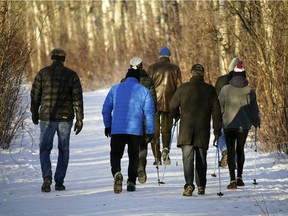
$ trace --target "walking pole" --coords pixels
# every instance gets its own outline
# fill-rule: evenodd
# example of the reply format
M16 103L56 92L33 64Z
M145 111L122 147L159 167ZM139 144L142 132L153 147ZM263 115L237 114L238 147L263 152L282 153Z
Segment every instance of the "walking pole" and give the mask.
M218 164L218 168L219 182L219 192L217 194L218 196L222 196L224 195L221 191L221 184L220 169L220 153L219 155L220 149L218 143L219 145L219 138L218 140L217 138L216 143L212 144L217 147Z
M255 127L254 142L254 153L255 151L254 158L254 175L253 184L255 185L259 184L256 182L256 163L257 149L257 127Z
M158 163L159 161L157 156L155 156L156 166L158 180L158 184L160 187L160 184L166 184L162 181L160 181L159 168ZM157 155L158 151L157 150L157 146L155 142L154 143L155 151L155 155Z
M177 121L175 121L173 125L172 131L171 138L169 145L169 150L171 147L171 146L173 139L174 134L177 123ZM166 171L167 163L164 164L164 169L162 178L162 182L163 182L165 173ZM168 152L167 157L168 159L169 154Z
M214 171L214 173L210 175L213 177L217 177L216 172L216 168L217 164L216 166L217 162L217 153L218 149L216 145L215 148L216 146L215 158Z
M176 143L179 143L178 142L179 134L179 130L178 125L177 123L176 133L177 131L176 136L177 138ZM178 147L176 150L176 166L178 166ZM177 145L178 144L176 144L176 145Z

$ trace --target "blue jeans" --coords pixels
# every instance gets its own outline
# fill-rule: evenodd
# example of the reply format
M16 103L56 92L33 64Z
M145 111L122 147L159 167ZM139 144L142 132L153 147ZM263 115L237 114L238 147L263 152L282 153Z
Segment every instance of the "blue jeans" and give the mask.
M225 134L223 128L221 132L222 133L220 137L219 136L219 140L218 143L221 154L224 150L228 150L227 149L225 138Z
M54 177L55 183L64 183L64 180L68 166L69 158L69 144L70 138L71 128L73 124L73 120L67 122L45 121L40 121L40 132L41 130L40 139L40 145L39 143L40 151L40 159L42 174L43 179L48 176L52 177L52 173L50 155L51 151L53 147L53 142L55 134L57 131L58 141L58 156L57 165Z
M186 185L195 185L193 184L194 178L194 157L195 159L195 181L197 186L200 187L206 187L207 161L207 150L203 148L194 147L191 145L183 145L181 146L182 152L182 156L184 172L185 182L186 180Z

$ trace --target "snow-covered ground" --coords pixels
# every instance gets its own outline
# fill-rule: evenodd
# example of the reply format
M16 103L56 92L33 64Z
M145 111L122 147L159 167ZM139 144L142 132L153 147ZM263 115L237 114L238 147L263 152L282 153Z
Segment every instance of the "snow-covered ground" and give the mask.
M14 215L40 216L51 215L55 216L62 215L88 216L97 215L166 215L180 216L189 215L197 215L201 216L208 215L234 216L251 215L288 215L288 157L284 155L258 153L256 159L252 141L247 142L245 151L246 159L243 178L246 186L235 190L226 190L229 180L228 168L220 168L221 190L219 186L219 171L217 166L215 170L215 157L216 149L211 144L208 153L208 167L206 195L198 195L196 191L192 197L182 197L184 181L181 150L176 148L176 136L174 136L171 153L172 164L167 168L163 179L164 166L159 166L159 177L165 184L158 185L158 177L156 168L152 164L154 160L150 145L149 146L147 171L148 179L145 184L137 183L135 192L127 192L125 184L122 194L113 194L113 179L110 172L109 155L110 148L109 139L105 137L101 113L102 105L108 89L84 93L85 118L84 127L79 135L71 134L70 161L65 181L66 191L54 191L54 184L50 193L42 193L40 189L42 182L39 158L38 142L39 136L39 126L35 126L29 121L30 127L13 145L10 150L0 149L0 216ZM122 158L122 170L125 183L127 178L127 151ZM51 156L54 171L57 158L57 135ZM256 180L259 185L254 185L255 171L254 166L256 160ZM218 177L211 177L214 172ZM223 196L216 195L221 191Z

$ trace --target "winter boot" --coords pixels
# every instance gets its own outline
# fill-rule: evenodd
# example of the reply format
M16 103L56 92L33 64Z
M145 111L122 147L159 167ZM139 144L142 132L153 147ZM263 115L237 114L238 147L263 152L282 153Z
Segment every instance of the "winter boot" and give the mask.
M170 165L171 163L170 157L169 156L169 152L168 148L164 148L162 152L163 163L166 165Z
M222 153L222 157L220 162L220 166L223 168L227 166L228 162L227 161L227 150L224 150Z
M193 185L185 185L184 188L183 196L192 196L193 190L194 192L195 186Z
M114 193L118 194L122 192L122 187L123 177L121 173L122 172L117 172L114 176Z
M139 158L138 173L138 181L143 184L145 183L147 179L146 171L145 167L146 168L147 161L145 157L141 157Z
M48 176L44 178L43 183L41 189L42 192L49 192L51 191L51 187L50 187L52 183L52 177Z
M128 181L127 184L127 191L132 192L136 190L136 188L135 183L134 183L130 181Z
M244 182L243 182L242 178L237 177L237 186L245 186Z
M200 187L202 186L198 187L198 194L200 195L204 195L205 193L205 187Z
M62 184L64 183L58 183L56 182L55 186L55 190L60 191L61 191L66 189L64 185Z
M227 189L233 189L231 190L237 189L237 184L236 180L232 180L234 181L231 181L229 185L228 184Z

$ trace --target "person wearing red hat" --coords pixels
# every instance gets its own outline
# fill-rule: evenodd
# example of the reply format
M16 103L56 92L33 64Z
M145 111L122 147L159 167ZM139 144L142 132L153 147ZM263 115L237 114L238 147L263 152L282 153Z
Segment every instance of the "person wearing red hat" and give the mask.
M232 78L229 82L229 84L224 86L221 90L219 96L220 105L223 118L223 124L227 149L227 155L228 165L230 176L230 183L227 187L227 189L237 189L237 186L244 186L244 183L242 179L243 169L244 164L245 160L244 147L249 131L252 125L255 127L260 127L260 123L259 110L257 102L256 95L255 91L248 86L248 81L246 78L246 72L242 61L239 61L237 65L234 67L233 72ZM235 174L235 151L237 155L237 180ZM236 144L236 150L235 147L235 142Z

